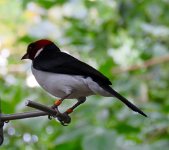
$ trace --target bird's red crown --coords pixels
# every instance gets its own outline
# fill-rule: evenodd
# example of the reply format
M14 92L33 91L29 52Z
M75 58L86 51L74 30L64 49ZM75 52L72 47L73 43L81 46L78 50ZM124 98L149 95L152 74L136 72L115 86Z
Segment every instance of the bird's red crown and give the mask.
M54 43L49 40L45 39L40 39L42 40L35 41L34 44L38 47L43 47L47 45Z

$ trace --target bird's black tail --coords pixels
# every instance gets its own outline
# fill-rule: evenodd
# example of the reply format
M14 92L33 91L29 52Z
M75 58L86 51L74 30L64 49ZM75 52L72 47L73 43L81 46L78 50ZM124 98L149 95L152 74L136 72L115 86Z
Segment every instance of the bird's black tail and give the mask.
M146 117L148 116L133 104L130 102L124 97L117 92L109 86L102 86L102 88L110 93L121 101L128 106L128 107L134 111L139 113L144 116Z

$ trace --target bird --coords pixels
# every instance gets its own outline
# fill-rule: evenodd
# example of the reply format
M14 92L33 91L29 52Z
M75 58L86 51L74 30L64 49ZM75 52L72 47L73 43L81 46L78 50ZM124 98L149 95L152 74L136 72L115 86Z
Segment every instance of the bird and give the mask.
M23 56L21 59L29 59L33 61L31 67L32 73L39 84L44 90L55 97L59 98L54 103L52 108L56 110L60 104L66 99L77 99L77 102L71 107L64 112L68 115L73 112L75 108L86 101L86 97L93 95L98 95L106 97L115 97L126 105L132 110L146 117L148 116L141 110L124 97L111 87L112 85L111 81L107 77L97 70L91 66L84 62L83 62L76 58L60 50L60 48L53 42L47 39L41 39L36 41L29 44L27 48L27 52ZM64 124L64 120L60 120L63 124Z

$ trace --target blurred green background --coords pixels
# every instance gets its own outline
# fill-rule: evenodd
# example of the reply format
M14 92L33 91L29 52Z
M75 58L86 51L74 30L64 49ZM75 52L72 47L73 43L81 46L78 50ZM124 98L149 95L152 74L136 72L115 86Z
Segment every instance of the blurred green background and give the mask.
M3 113L11 113L22 112L32 110L24 106L25 100L30 99L51 106L55 99L44 92L37 84L31 74L30 68L31 62L20 60L30 42L43 38L51 39L63 50L95 67L107 76L112 82L114 88L142 109L149 117L145 118L140 115L134 113L115 98L106 98L98 96L92 96L71 115L72 119L72 123L66 127L61 126L56 120L49 120L45 117L30 119L12 121L5 125L4 129L5 139L4 143L0 148L2 150L14 150L18 149L33 150L37 149L44 150L51 150L55 149L60 150L160 150L158 149L168 150L169 146L169 63L169 0L0 0L0 90L0 96L2 100L2 109ZM61 110L64 110L75 102L75 100L68 100L63 103Z

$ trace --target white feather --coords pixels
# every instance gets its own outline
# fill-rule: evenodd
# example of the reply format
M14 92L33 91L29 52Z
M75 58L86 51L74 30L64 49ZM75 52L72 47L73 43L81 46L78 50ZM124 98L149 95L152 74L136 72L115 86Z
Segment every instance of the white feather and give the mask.
M40 54L43 49L44 48L42 48L38 50L34 58L35 58Z
M83 76L75 75L70 75L54 73L42 71L36 69L32 67L32 72L35 77L37 81L45 90L51 94L56 97L62 98L70 94L72 94L67 99L85 97L91 95L100 94L98 95L109 96L113 96L104 90L95 82L90 77L84 78Z

